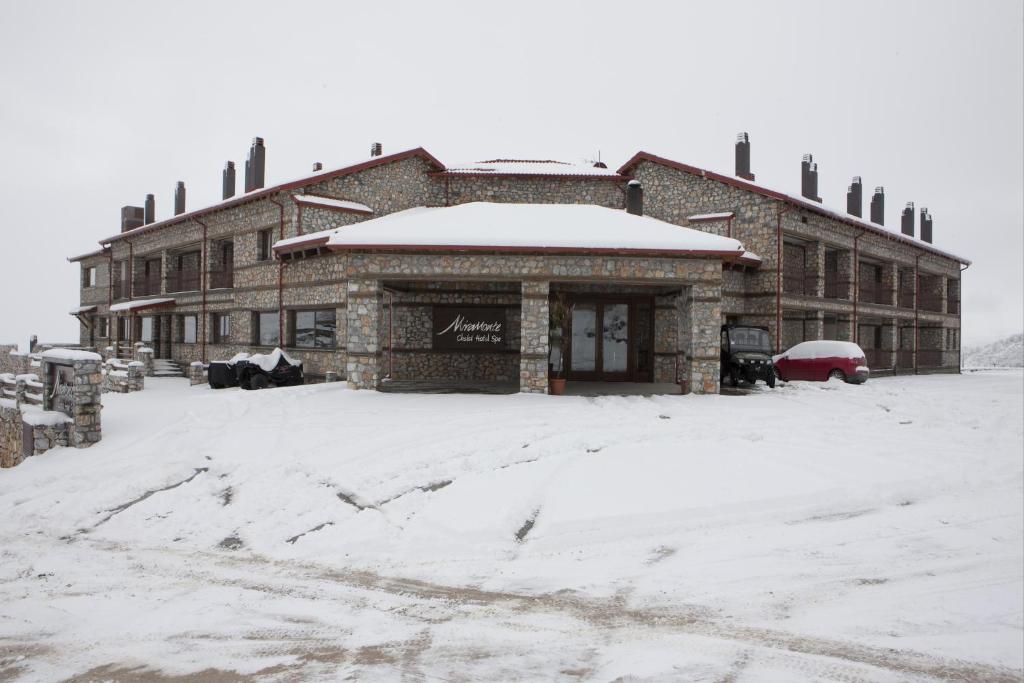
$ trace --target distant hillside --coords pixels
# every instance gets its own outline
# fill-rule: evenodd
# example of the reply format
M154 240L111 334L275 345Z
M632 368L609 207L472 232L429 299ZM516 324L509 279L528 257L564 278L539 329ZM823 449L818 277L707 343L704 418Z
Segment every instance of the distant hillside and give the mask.
M968 368L993 367L1024 367L1024 335L1016 334L984 346L965 348L963 352L963 367Z

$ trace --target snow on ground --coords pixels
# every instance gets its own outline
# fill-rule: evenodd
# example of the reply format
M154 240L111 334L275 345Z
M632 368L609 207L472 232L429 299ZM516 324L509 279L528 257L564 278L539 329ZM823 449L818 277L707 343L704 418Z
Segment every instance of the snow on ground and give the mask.
M103 442L88 451L57 449L0 474L0 680L130 680L191 675L190 680L515 680L846 681L1019 680L1022 666L1022 474L1024 377L1020 372L872 379L865 386L795 382L744 396L577 397L378 394L330 384L251 392L191 387L182 379L148 379L144 393L104 395Z

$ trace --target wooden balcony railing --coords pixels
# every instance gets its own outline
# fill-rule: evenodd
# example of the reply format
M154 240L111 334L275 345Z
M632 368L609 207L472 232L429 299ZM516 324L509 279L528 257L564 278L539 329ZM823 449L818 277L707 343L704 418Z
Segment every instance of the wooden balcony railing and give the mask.
M850 299L850 281L839 279L838 274L831 274L826 272L824 284L824 297L831 299Z
M939 295L932 295L924 294L919 297L918 306L919 309L925 311L943 313L943 298Z
M166 278L166 289L167 293L194 291L199 290L200 280L200 273L197 271L171 271Z
M160 293L160 279L158 275L149 275L151 276L138 277L134 280L133 293L135 297L156 295Z
M871 282L861 282L859 285L859 301L863 303L869 303L885 305L892 305L892 289L879 283Z
M898 289L898 306L902 308L914 308L915 293L912 289L904 288Z
M229 289L233 287L233 268L224 270L210 271L208 281L208 287L211 289Z
M811 296L815 296L817 279L814 275L803 273L783 273L783 292L787 294Z

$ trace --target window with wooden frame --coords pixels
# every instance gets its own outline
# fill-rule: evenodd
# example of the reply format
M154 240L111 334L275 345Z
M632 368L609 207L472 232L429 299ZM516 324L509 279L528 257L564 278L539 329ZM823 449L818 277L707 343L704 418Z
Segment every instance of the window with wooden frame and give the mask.
M257 243L258 261L264 261L271 260L273 257L272 245L273 247L273 230L269 228L258 231L257 236Z
M332 349L336 347L336 309L330 309L298 310L292 312L292 346L297 348Z
M97 268L93 266L88 266L82 268L82 284L83 288L95 287L97 284Z
M279 346L279 316L277 311L270 312L253 312L253 344L261 346Z
M197 315L183 315L181 318L181 342L192 344L197 343L198 335Z
M213 343L228 343L230 340L230 313L216 313L212 315Z

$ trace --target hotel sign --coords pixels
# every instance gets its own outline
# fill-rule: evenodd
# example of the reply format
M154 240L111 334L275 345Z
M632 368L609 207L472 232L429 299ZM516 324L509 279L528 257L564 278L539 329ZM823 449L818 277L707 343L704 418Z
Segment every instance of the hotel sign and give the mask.
M433 306L433 349L438 350L479 350L483 349L502 350L506 347L507 324L507 310L502 307L477 307Z
M73 417L75 404L74 393L74 365L63 364L47 360L49 378L46 384L48 395L44 396L44 409L58 411Z

